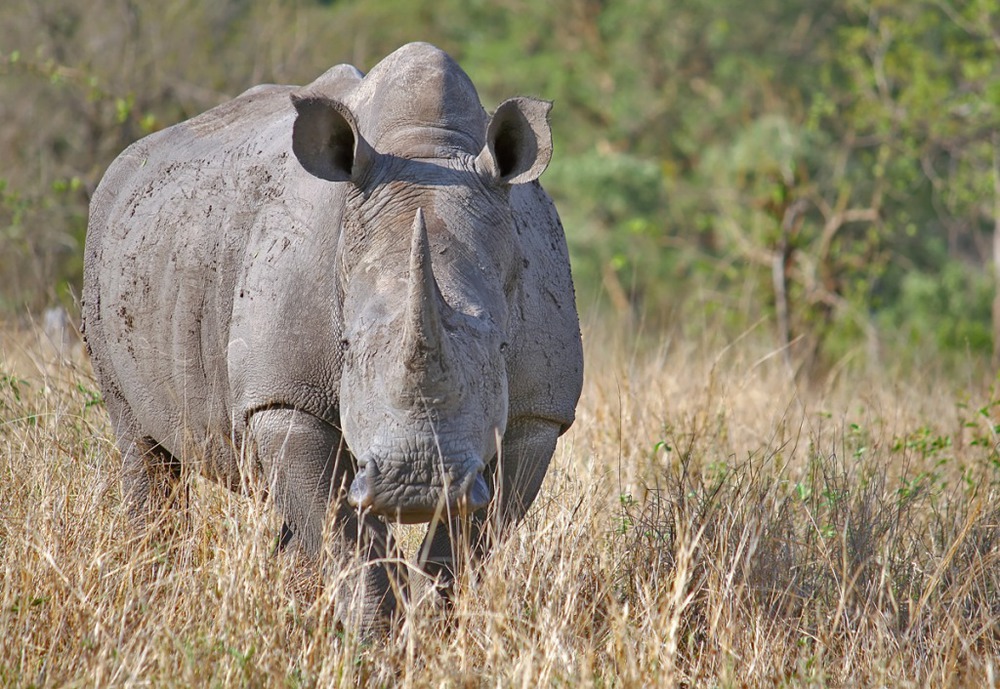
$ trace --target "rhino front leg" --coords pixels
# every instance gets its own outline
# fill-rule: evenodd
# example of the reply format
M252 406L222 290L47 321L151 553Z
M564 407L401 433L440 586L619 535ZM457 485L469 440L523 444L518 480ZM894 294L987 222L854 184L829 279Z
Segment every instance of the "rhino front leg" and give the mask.
M288 408L275 408L258 411L251 416L249 426L257 457L268 478L271 495L285 522L282 540L313 558L319 558L323 550L323 534L328 506L335 505L336 516L331 530L327 579L337 587L335 616L346 627L368 634L386 629L397 606L389 571L384 560L388 539L386 526L372 517L359 518L344 499L345 488L353 478L353 467L339 431L328 423L308 413Z
M494 522L496 535L501 537L524 517L537 496L555 450L561 427L555 422L530 416L516 421L508 427L503 440L501 454L496 472L500 479L496 483L501 488L494 498L496 504Z
M400 600L405 599L406 583L399 567L385 560L386 553L393 550L386 525L376 518L366 514L360 521L357 512L346 505L338 507L335 528L338 541L330 561L332 567L326 579L336 585L335 618L348 629L359 630L362 636L380 635L390 630L394 620L401 612Z
M478 561L524 517L537 495L555 449L560 428L556 423L533 417L516 420L509 425L503 439L500 457L490 479L493 496L489 507L476 513L464 523L458 520L430 526L420 550L420 565L424 572L437 580L439 589L446 599L450 598L453 582L463 558L455 556L462 552L458 545L468 537L471 560Z

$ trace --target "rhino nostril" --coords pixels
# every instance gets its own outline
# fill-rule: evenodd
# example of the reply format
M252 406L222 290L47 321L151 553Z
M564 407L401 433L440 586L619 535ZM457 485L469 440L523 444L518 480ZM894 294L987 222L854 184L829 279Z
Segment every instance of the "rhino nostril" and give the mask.
M370 470L359 461L360 468L350 486L348 494L348 502L352 507L359 508L363 510L372 506L374 502L374 494L371 480L375 478L369 476Z
M487 505L490 499L490 491L483 475L478 473L462 500L465 510L470 511L475 511Z

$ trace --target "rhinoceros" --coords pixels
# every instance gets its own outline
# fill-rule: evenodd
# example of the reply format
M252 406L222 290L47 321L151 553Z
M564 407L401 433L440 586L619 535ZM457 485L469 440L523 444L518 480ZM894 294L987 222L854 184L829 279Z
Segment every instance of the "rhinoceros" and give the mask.
M361 597L336 615L366 629L395 614L400 597L385 563L386 523L431 523L420 564L445 579L452 571L454 524L482 524L486 513L501 532L519 521L536 496L560 435L572 425L583 378L581 337L563 228L552 201L537 181L551 159L550 103L523 96L507 100L488 116L469 77L448 55L431 45L416 42L399 48L364 75L350 65L335 66L306 87L262 85L194 118L140 139L113 161L92 198L85 252L83 302L85 339L123 459L122 498L138 521L163 504L188 468L240 492L258 475L284 521L281 541L310 553L360 553L368 562L354 583Z

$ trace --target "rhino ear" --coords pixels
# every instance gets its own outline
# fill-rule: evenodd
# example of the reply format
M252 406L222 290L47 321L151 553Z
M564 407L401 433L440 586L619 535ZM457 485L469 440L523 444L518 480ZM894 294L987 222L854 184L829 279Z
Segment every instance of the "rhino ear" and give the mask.
M290 95L297 112L292 134L292 147L295 155L305 169L316 177L335 182L360 180L375 156L375 152L360 134L354 115L346 105L339 101L324 96L302 92Z
M552 106L551 102L525 97L518 97L502 102L492 117L487 128L486 144L476 163L481 172L507 184L527 183L536 179L545 171L552 153L551 129L548 121L548 114Z

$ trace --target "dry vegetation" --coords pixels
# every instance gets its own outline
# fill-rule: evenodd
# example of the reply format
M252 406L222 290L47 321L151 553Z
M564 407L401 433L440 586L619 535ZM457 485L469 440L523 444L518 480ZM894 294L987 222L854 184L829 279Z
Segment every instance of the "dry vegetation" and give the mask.
M746 341L688 350L678 344L645 356L589 339L588 376L576 425L561 444L541 495L524 526L475 577L465 579L450 618L417 586L406 623L391 640L364 642L330 624L328 593L311 588L287 558L270 555L278 525L267 507L193 479L186 509L141 539L127 532L117 492L117 452L87 364L77 351L60 359L33 334L5 329L0 338L0 686L553 686L996 686L1000 652L1000 513L996 397L986 374L964 377L843 373L824 388L806 390L791 383L780 360Z

